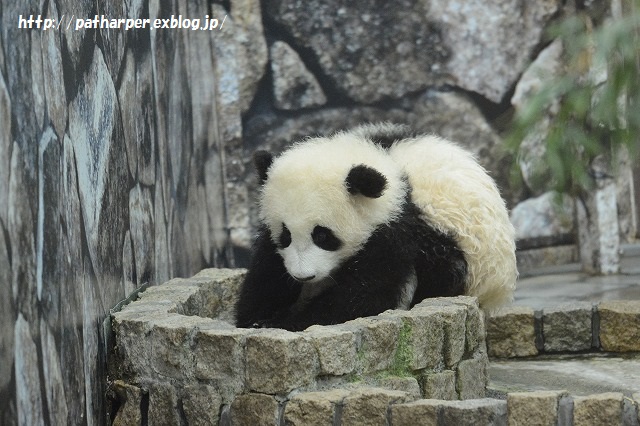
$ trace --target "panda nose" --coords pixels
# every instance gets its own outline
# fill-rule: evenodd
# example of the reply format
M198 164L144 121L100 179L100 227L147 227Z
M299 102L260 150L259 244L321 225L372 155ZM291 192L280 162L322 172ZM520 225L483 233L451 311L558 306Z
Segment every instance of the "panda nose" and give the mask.
M304 282L312 280L314 277L315 279L315 275L309 275L311 276L301 277L293 276L297 281Z

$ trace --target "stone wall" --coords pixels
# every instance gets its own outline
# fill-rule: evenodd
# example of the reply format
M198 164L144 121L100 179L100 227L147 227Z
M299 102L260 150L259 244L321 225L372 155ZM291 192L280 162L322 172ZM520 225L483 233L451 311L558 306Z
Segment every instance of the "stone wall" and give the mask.
M40 2L2 2L0 12L0 424L101 424L105 417L105 337L101 325L111 307L142 284L163 282L174 276L191 275L203 267L233 265L232 224L240 220L228 207L237 196L231 184L237 177L233 147L241 142L241 112L238 88L225 79L228 72L236 82L236 62L249 51L236 37L257 48L251 34L261 31L258 2L233 2L241 11L239 23L229 18L226 24L232 31L78 29L70 18L93 18L96 14L114 18L154 18L180 15L203 18L207 15L223 18L227 12L220 4L209 5L207 1L165 2L150 0L123 2L67 0ZM19 28L19 16L63 20L58 29ZM260 76L247 69L240 80L248 91Z
M563 304L541 310L518 306L506 307L488 317L486 323L488 354L495 359L531 357L548 354L580 354L589 353L632 354L640 352L640 301L605 301L600 303L580 302ZM564 391L511 392L507 394L507 424L529 424L532 418L540 419L542 424L573 425L590 425L613 424L632 426L640 425L640 394L635 394L630 397L618 392L611 392L580 396L573 396Z
M487 354L484 339L484 317L473 297L427 299L408 311L387 311L375 317L362 318L332 326L313 326L302 332L292 332L276 329L239 329L232 326L234 302L244 275L244 270L209 269L187 279L174 279L164 284L148 288L134 301L112 315L115 346L110 362L110 380L115 420L128 424L133 416L172 420L172 424L196 421L203 407L207 407L209 419L215 424L229 417L236 424L274 423L283 416L296 424L307 424L308 416L331 418L341 416L344 422L386 418L389 404L432 398L451 400L484 398L486 385ZM247 423L237 419L252 419Z
M375 317L363 318L333 326L313 326L300 333L273 329L239 329L232 326L233 305L245 271L209 269L187 279L176 279L146 290L112 317L116 345L110 361L110 393L113 403L113 424L130 424L144 418L151 424L288 424L292 425L365 424L414 425L485 424L489 425L530 424L533 418L541 424L588 425L614 424L638 426L640 394L630 398L615 392L574 397L565 391L544 391L509 393L505 399L485 398L487 355L485 344L484 317L472 297L427 299L409 311L388 311ZM487 343L492 356L529 356L539 353L583 351L595 348L611 352L640 351L640 302L603 302L594 307L590 304L567 305L537 313L527 308L508 308L487 319Z
M588 302L578 302L559 305L555 307L537 311L531 308L515 306L503 308L496 313L487 318L487 343L489 355L498 358L534 356L545 353L598 351L611 352L640 352L640 301L605 301L595 304Z

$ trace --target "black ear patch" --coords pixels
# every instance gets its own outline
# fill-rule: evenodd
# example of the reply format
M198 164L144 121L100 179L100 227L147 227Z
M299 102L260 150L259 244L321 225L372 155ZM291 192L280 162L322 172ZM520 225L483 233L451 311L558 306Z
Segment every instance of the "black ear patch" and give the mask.
M267 151L263 150L259 150L254 153L253 158L254 165L256 169L258 176L259 180L259 184L262 185L267 179L267 172L273 161L273 155Z
M352 194L361 194L370 198L377 198L381 196L385 189L387 184L387 179L378 171L365 165L357 165L351 169L345 181L348 192Z

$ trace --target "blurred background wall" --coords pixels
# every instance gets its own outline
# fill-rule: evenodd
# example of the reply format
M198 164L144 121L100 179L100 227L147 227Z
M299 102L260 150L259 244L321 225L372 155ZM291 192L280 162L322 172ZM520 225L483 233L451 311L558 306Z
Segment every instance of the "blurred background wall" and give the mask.
M502 136L514 111L540 78L532 66L549 73L560 65L561 49L543 38L543 30L553 21L581 10L597 22L611 15L609 1L413 0L365 2L298 0L159 1L48 0L0 3L0 424L102 424L106 417L105 336L101 326L110 308L144 283L158 284L175 276L189 276L205 266L246 266L256 216L253 201L256 188L249 157L257 147L278 151L303 136L325 134L364 122L387 120L410 124L420 131L441 134L470 148L499 183L509 207L518 213L523 266L578 261L574 200L558 215L545 188L524 176L524 185L514 186L508 176L514 159L504 148ZM210 30L170 29L75 29L76 18L116 18L218 18L217 27ZM612 208L618 239L632 241L637 233L632 166L628 165L623 179L618 179ZM48 30L19 28L19 18L30 16L54 19L61 27ZM541 142L533 138L522 170L534 169Z

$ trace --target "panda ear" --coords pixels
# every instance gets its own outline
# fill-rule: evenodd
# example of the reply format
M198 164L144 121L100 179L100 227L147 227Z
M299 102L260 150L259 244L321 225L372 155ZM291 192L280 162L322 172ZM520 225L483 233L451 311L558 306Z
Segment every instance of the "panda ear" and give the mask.
M352 194L361 194L370 198L376 198L380 197L386 188L387 184L387 179L381 173L374 169L362 164L353 167L350 171L345 181L348 192Z
M258 176L260 185L264 184L267 179L267 174L268 170L272 163L273 159L272 154L267 151L263 150L259 150L254 153L253 158L254 165L256 169Z

